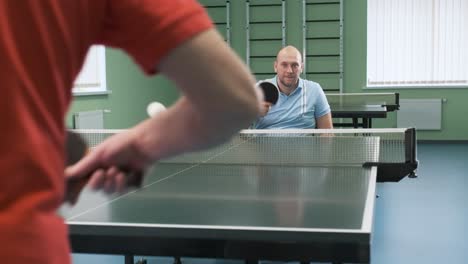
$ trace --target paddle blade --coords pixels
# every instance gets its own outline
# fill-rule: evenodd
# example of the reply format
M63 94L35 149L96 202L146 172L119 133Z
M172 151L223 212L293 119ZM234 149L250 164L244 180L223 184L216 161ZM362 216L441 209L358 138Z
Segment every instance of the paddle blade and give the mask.
M277 87L273 84L269 82L262 82L257 85L262 89L262 90L264 94L266 103L267 102L269 102L274 105L275 104L276 104L279 98L279 91Z

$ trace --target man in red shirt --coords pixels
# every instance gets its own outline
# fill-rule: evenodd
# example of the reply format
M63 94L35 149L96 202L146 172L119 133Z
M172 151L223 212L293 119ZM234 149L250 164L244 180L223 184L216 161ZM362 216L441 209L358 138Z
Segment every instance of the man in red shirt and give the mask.
M64 177L80 177L93 172L89 185L111 192L125 189L125 174L117 168L124 167L131 170L143 170L156 160L185 151L208 147L226 140L239 129L247 126L256 116L259 110L253 78L241 60L229 49L216 31L203 8L193 0L28 0L18 1L0 0L0 78L1 82L0 111L0 257L3 263L61 264L70 262L66 225L56 211L64 198ZM105 142L78 164L65 170L64 161L64 117L71 99L71 87L82 66L87 51L92 44L101 44L125 50L148 75L160 72L176 83L183 95L175 104L166 111Z

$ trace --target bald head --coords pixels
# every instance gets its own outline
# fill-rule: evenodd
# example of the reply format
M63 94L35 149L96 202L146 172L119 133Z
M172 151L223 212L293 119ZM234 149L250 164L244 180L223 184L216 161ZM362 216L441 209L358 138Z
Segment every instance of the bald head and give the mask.
M276 59L274 63L274 69L277 74L277 82L279 87L282 92L286 94L290 94L298 85L299 77L302 72L303 65L302 60L301 54L298 49L292 46L286 46L279 51L277 55Z
M284 59L289 59L287 58L298 60L302 63L302 56L299 50L293 46L289 45L284 47L278 52L276 59L276 61L278 61Z

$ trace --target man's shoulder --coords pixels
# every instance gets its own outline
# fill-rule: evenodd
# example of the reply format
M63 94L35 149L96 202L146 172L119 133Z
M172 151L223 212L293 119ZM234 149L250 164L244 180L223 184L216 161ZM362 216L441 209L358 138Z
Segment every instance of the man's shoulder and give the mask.
M321 90L322 90L322 89L319 83L314 81L305 79L300 79L303 81L304 85L307 88L305 89Z

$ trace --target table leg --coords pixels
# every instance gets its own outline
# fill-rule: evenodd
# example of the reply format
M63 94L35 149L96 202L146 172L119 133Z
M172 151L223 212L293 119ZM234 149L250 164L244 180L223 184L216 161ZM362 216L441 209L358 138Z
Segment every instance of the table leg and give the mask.
M356 128L360 127L359 126L358 118L354 117L355 118L352 118L353 127Z
M174 256L174 262L172 263L177 264L182 264L181 259L181 258L176 256L175 258Z
M125 264L134 264L134 256L132 255L128 255L128 254L124 256L125 258Z
M370 128L371 126L371 122L370 118L363 118L363 128Z

